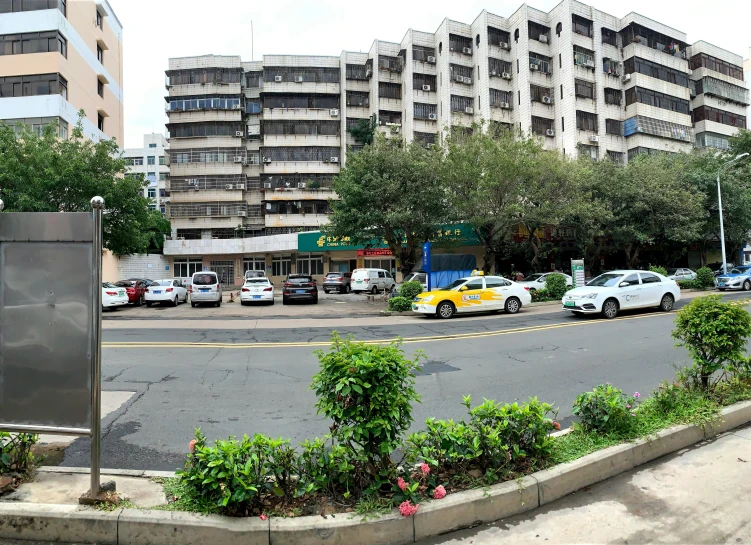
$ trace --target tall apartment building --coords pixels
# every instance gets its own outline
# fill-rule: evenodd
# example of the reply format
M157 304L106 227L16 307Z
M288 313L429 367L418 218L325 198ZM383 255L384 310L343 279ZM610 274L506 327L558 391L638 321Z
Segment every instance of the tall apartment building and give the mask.
M129 148L124 150L123 156L128 164L130 173L143 175L148 182L148 186L144 190L143 196L151 200L149 206L152 210L159 210L166 214L166 204L169 200L166 190L169 170L166 160L166 153L168 149L168 144L164 135L157 133L144 134L144 144L142 148Z
M122 27L107 0L0 0L0 119L10 124L23 123L37 131L54 120L59 120L61 138L67 138L76 122L81 108L86 114L83 124L85 136L90 139L115 138L123 144L123 100Z
M744 82L741 57L702 41L688 45L686 34L633 12L620 19L574 0L564 0L548 13L524 5L507 19L484 11L470 25L446 19L433 34L409 29L400 44L376 40L367 53L344 52L335 57L265 55L262 61L244 62L238 57L208 56L170 59L167 75L170 148L169 213L181 255L225 255L237 270L251 247L240 242L254 237L287 234L317 229L326 222L331 179L346 162L347 154L361 147L349 131L361 121L376 115L379 131L410 141L415 139L428 144L442 140L450 129L484 121L494 130L503 126L539 136L546 148L557 149L569 156L583 154L625 162L638 153L690 151L694 146L727 148L727 137L746 125L745 109L751 102Z

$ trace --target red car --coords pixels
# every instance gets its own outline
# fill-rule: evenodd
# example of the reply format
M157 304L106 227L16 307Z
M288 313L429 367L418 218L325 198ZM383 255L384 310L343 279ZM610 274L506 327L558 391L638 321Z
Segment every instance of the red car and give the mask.
M151 281L143 279L139 280L134 279L130 280L122 280L115 283L117 287L125 288L130 303L132 303L136 306L141 306L144 302L144 297L147 289L151 283Z

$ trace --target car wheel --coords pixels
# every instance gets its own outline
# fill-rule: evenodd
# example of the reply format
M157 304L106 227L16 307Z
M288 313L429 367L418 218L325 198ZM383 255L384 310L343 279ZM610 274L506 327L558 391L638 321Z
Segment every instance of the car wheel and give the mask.
M604 302L601 313L604 318L608 319L612 319L616 317L619 310L617 301L614 299L609 299Z
M135 303L135 306L140 307L143 303L143 298L144 297L140 296L139 297Z
M151 307L152 306L152 302L148 301L147 303L146 301L146 305L147 307Z
M273 299L272 299L269 304L272 306L275 304L275 300Z
M374 295L378 293L378 289L377 286L374 285L371 290L371 294L375 294Z
M324 290L325 295L326 294L329 294L329 291L328 290Z
M246 301L241 301L241 306L247 306L248 304L248 302Z
M748 291L751 290L751 281L747 280L743 283L743 289L744 291Z
M664 312L668 312L672 310L674 302L674 297L669 293L662 296L661 302L659 306L659 309Z
M318 304L318 297L316 296L312 301L313 304Z
M439 318L443 319L447 319L452 318L455 313L455 308L453 304L449 301L445 301L440 303L436 309L436 314Z
M346 285L345 288L345 293L347 294L351 292L351 287L350 285Z
M177 307L179 303L179 299L177 295L176 296L174 300L172 305L173 307Z
M221 307L221 300L217 302L216 302L215 306L218 308Z
M507 299L505 306L506 313L510 314L514 314L518 312L521 307L521 303L519 299L515 297L512 297Z
M287 298L285 297L283 297L282 301L283 305L287 305L289 302Z
M197 305L196 303L191 301L191 307L195 308Z

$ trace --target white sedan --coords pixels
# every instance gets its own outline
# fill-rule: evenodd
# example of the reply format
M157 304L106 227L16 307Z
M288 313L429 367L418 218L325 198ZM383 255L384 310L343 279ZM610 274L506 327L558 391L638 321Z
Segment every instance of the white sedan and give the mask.
M563 273L551 273L535 273L526 277L521 281L516 282L517 284L522 286L529 291L533 292L537 290L546 288L546 279L551 274L562 274L566 279L566 286L573 286L573 280L571 276Z
M260 278L250 278L246 280L241 290L241 305L248 305L252 303L259 303L263 302L274 305L274 287L270 280L265 277Z
M181 280L172 278L174 279L164 279L155 281L149 285L145 293L144 298L146 305L150 307L153 303L158 303L162 304L167 303L176 306L181 302L187 302L188 293Z
M680 299L680 289L676 282L656 273L636 270L621 270L602 274L591 280L587 285L568 291L562 299L562 310L571 312L575 315L601 313L604 318L611 319L616 317L620 311L639 308L654 307L666 312L672 310L674 303Z
M119 307L128 305L129 301L125 288L120 288L109 282L102 282L102 308L104 309L108 308L113 310Z

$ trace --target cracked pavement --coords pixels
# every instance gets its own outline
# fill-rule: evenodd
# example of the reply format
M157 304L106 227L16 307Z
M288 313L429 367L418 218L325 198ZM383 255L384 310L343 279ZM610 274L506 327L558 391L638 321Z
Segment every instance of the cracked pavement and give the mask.
M210 440L257 433L289 438L295 443L328 433L328 423L315 414L315 395L308 387L318 367L313 347L283 345L287 343L328 340L332 327L316 327L268 329L160 329L156 320L152 328L134 330L123 321L121 328L104 330L104 342L198 342L228 345L238 343L282 343L278 346L236 349L209 346L197 348L103 348L103 390L137 392L129 400L102 421L102 468L173 470L182 468L188 444L198 426ZM418 349L427 355L416 381L423 402L415 407L413 430L419 429L427 418L463 418L462 396L470 394L475 404L485 398L506 402L524 401L532 395L559 407L559 419L565 427L571 420L571 406L577 394L608 381L628 392L650 392L660 381L674 377L674 365L683 365L689 360L684 349L676 348L670 335L675 314L646 315L636 311L615 322L591 318L578 319L553 309L546 313L523 312L515 316L496 315L448 320L418 319L410 323L337 327L340 335L352 334L361 340L426 337L440 338L406 344L403 348L409 357ZM81 437L68 447L62 466L87 466L89 462L89 440ZM440 339L443 335L516 329L530 326L548 329L466 339Z

